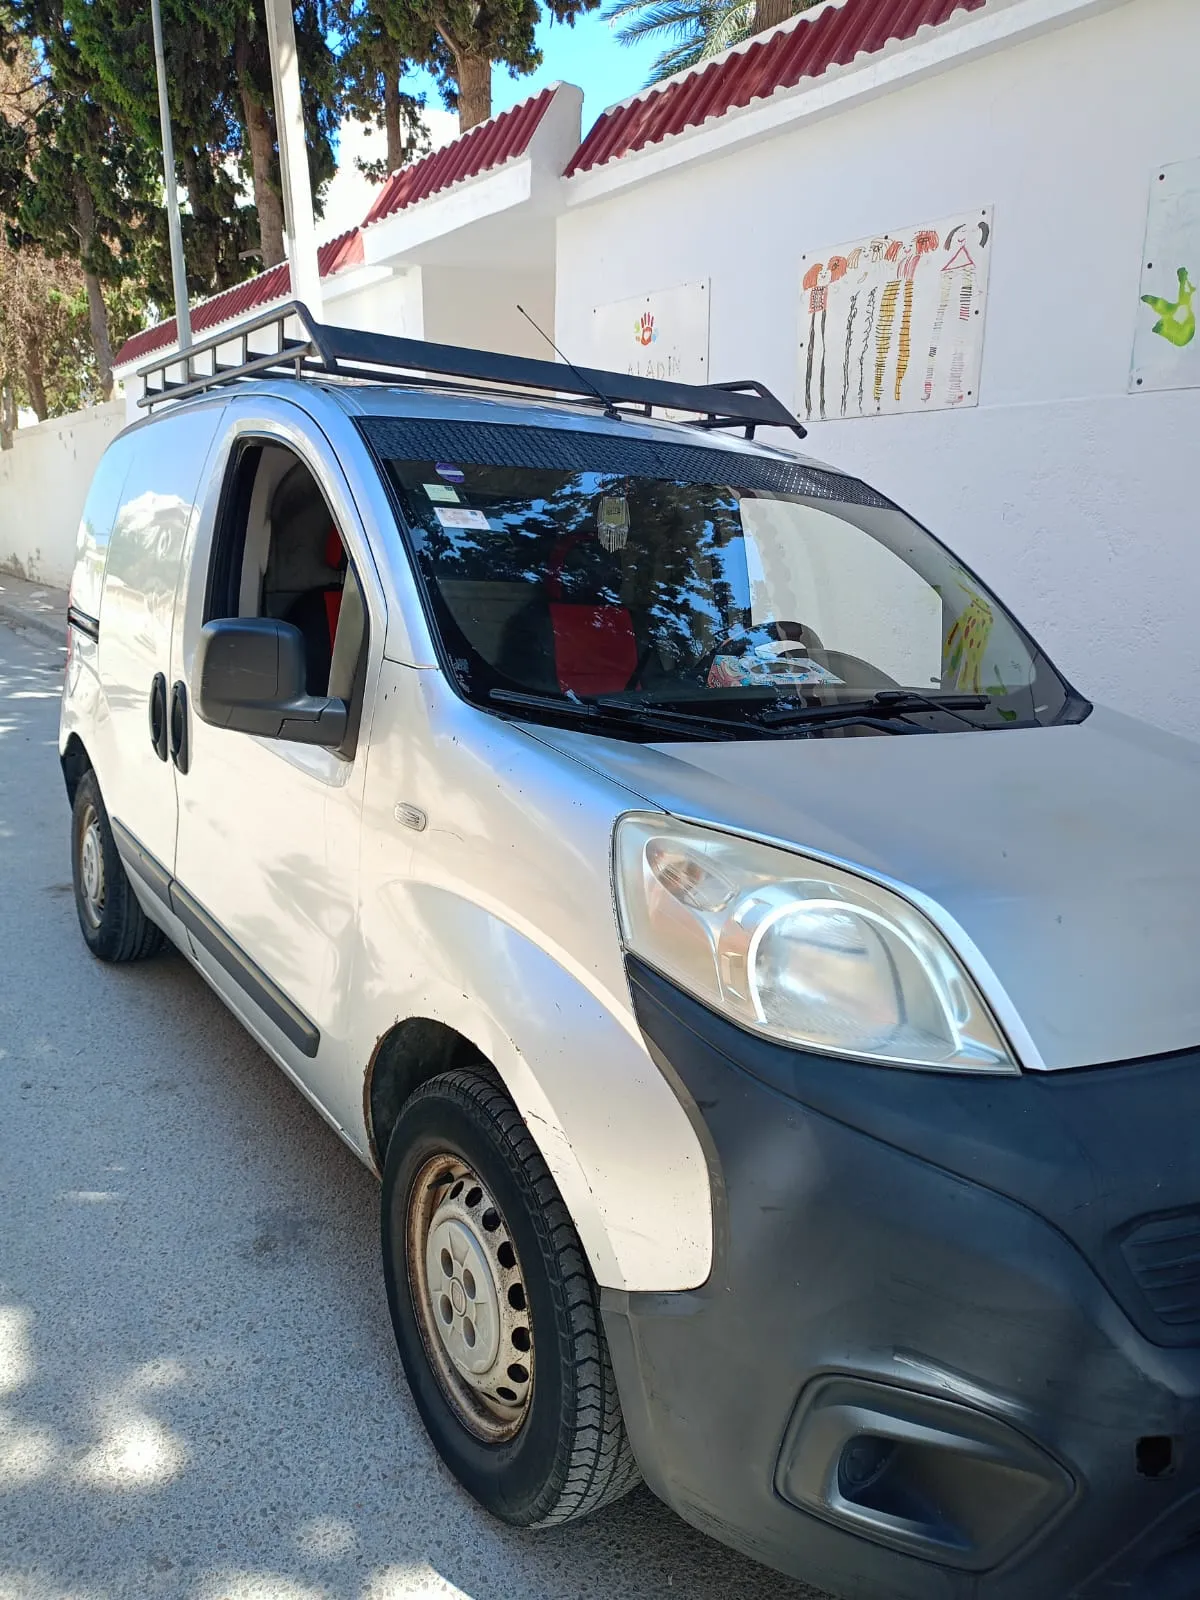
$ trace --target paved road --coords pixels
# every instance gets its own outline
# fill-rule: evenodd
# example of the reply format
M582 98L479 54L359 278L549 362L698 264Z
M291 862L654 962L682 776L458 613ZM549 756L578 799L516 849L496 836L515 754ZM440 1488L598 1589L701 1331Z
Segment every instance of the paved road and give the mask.
M659 1600L820 1600L687 1529L644 1490L576 1528L519 1536L492 1523L450 1480L423 1434L394 1350L377 1259L377 1185L177 955L121 970L94 963L79 938L71 896L66 805L55 751L60 652L0 624L0 1600L391 1600L399 1595L484 1600Z

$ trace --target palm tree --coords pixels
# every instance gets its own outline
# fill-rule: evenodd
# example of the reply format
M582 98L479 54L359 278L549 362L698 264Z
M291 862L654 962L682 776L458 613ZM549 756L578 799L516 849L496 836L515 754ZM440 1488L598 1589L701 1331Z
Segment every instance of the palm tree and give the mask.
M664 46L651 71L646 85L657 83L675 73L700 65L723 51L813 5L820 0L612 0L602 14L614 26L619 43L631 45L651 40Z

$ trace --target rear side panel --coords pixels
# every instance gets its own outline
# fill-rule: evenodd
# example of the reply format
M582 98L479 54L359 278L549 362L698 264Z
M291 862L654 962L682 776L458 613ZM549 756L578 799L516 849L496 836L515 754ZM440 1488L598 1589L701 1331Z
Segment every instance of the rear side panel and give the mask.
M99 616L104 575L111 535L134 450L133 439L126 433L111 444L100 461L86 499L77 536L76 557L70 589L68 655L60 724L60 753L65 753L73 734L90 751L94 727L99 713L98 642Z
M175 768L153 748L148 715L155 676L161 674L170 698L170 650L183 553L200 478L223 408L223 402L166 414L120 439L129 461L112 527L99 604L97 657L99 690L90 726L79 730L94 766L110 817L158 861L168 866L174 862L176 834Z

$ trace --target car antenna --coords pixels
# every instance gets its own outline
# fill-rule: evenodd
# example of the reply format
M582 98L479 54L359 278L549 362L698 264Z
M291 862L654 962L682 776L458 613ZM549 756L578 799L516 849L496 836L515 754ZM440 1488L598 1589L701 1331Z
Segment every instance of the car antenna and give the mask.
M518 302L517 310L530 324L541 337L546 341L568 368L604 405L604 416L609 419L619 421L623 420L611 399L569 360L550 337Z

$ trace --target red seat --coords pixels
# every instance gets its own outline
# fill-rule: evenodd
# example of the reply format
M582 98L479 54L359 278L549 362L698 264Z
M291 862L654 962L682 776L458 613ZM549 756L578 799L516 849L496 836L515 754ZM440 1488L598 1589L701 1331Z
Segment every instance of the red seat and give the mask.
M556 677L561 691L589 695L621 692L627 688L637 669L638 651L631 613L624 605L573 602L562 599L562 568L569 552L589 537L577 533L560 542L555 551L548 573L549 610L553 639Z
M324 598L331 652L335 641L342 599L342 591L339 586L325 589ZM331 527L324 546L324 559L327 566L336 571L341 571L346 558L344 546L336 527Z

